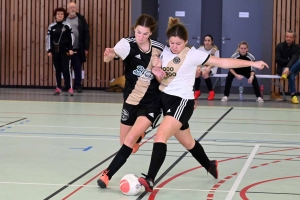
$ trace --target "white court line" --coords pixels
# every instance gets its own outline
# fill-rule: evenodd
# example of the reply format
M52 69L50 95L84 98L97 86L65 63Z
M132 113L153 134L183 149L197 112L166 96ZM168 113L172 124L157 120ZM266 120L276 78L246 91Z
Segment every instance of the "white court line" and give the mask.
M69 126L58 126L40 125L9 125L7 126L14 127L32 127L49 128L62 128L79 129L96 129L113 130L119 130L119 128L105 127L87 127ZM300 133L292 133L288 134L276 133L270 133L252 132L242 132L224 131L211 131L209 132L218 133L224 133L241 134L259 135L282 135L280 136L288 135L299 136L300 134ZM191 130L192 133L202 133L208 131L206 130L198 131L200 130L195 131Z
M241 171L238 175L238 176L235 181L225 200L231 200L236 192L237 189L241 181L253 159L259 147L259 146L260 145L256 144L248 158Z
M99 186L95 185L76 185L62 184L44 183L35 183L17 182L0 182L0 184L15 185L29 185L46 186L65 186L67 185L69 187L82 187L95 188L99 188ZM182 191L187 191L204 192L211 192L211 190L192 189L182 188L160 188L156 187L153 189L165 190ZM227 193L230 191L221 190L217 190L213 192ZM119 186L111 186L110 184L109 188L119 188Z

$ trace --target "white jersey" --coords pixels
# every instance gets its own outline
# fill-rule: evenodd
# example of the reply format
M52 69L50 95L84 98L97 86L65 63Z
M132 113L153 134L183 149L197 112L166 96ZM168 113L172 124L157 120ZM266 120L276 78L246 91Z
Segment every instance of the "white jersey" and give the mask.
M214 55L213 53L212 55L212 50L216 47L214 47L209 50L207 50L203 47L205 46L201 46L197 49L199 50L216 57L220 57L219 52L219 50L215 51ZM216 74L217 72L218 67L216 66L215 66L211 68L212 74ZM201 66L202 70L202 71L206 68L205 66Z
M161 91L167 94L180 97L184 99L194 99L193 85L194 85L196 70L198 65L203 65L208 59L210 55L201 51L199 51L193 47L186 47L178 54L172 53L169 47L165 47L161 55L162 63L162 68L166 73L166 77L162 81L159 88Z

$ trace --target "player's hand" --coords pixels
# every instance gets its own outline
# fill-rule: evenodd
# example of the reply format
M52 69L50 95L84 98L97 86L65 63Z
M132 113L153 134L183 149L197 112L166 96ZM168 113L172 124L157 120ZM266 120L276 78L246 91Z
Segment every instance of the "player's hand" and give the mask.
M237 73L236 77L238 80L242 80L243 78L243 76L238 74Z
M254 62L253 66L252 64L253 67L258 69L261 70L265 67L269 68L269 67L265 62L261 61L256 61L258 62Z
M152 66L155 67L160 67L161 69L162 63L161 59L157 56L153 56L155 57L152 57L151 61L152 59Z
M251 76L248 80L248 83L251 84L252 84L254 78L252 77Z
M157 77L160 79L163 79L166 75L166 74L161 67L153 67L152 69L152 73Z
M72 56L74 54L73 50L69 50L68 54L70 55L68 56Z
M52 56L52 53L50 52L49 51L48 55L51 59Z
M283 74L284 74L288 75L289 73L289 68L286 67L282 73Z
M104 57L106 57L110 56L115 57L115 52L113 48L106 48L104 52Z
M210 70L206 68L202 71L203 76L204 75L209 75L209 72Z

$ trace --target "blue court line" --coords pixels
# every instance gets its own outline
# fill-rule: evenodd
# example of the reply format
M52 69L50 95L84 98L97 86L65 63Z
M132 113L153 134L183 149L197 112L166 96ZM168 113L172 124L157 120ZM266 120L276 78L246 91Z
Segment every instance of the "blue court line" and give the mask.
M17 135L15 134L26 135L32 135L51 136L74 136L83 137L81 136L90 137L100 137L115 138L119 138L119 135L115 135L97 134L75 134L57 133L44 133L16 132L1 132L0 135L3 134L12 134ZM205 139L201 140L204 141L225 142L231 142L258 143L268 143L287 144L293 144L300 145L300 142L279 141L275 140L240 140L228 139L216 138L212 138L210 139ZM173 137L168 140L175 140L177 139ZM145 139L148 139L150 137L145 137Z
M82 148L72 148L72 147L68 149L81 149L82 151L86 151L90 150L93 146L88 146L90 147Z

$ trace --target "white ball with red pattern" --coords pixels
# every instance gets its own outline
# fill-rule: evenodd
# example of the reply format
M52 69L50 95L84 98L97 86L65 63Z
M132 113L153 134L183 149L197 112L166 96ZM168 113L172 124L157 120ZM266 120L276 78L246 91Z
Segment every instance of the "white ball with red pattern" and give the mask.
M141 191L142 185L139 183L138 178L136 175L132 174L126 174L120 181L120 189L124 195L132 196L136 195Z

